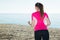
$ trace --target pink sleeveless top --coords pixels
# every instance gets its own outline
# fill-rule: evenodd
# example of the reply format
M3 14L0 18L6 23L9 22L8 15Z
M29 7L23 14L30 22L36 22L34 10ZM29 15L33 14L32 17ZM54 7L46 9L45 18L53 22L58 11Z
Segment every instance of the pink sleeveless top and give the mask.
M48 30L46 25L44 24L44 20L45 16L47 19L48 17L47 13L44 13L44 17L42 19L40 16L40 12L39 11L32 13L32 21L34 16L37 20L37 23L34 27L34 31L41 30Z

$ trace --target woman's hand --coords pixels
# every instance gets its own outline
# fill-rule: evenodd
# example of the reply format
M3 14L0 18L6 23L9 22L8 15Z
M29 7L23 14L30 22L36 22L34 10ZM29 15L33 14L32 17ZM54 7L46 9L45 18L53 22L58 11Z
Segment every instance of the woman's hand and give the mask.
M33 21L32 23L29 21L28 20L28 24L33 27Z
M30 21L28 21L28 24L31 25Z

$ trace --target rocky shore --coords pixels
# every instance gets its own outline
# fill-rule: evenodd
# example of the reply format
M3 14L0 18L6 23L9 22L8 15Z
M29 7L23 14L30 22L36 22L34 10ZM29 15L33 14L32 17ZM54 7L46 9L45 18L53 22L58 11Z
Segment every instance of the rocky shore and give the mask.
M34 40L34 32L32 27L24 25L11 24L0 24L0 40ZM49 28L50 40L60 40L60 29L58 28Z

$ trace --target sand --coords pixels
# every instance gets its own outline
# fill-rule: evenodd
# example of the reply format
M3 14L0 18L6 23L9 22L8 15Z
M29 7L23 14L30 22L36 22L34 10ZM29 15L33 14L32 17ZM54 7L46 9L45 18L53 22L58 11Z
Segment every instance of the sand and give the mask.
M0 24L0 40L34 40L34 34L33 27L24 25L11 24ZM50 40L60 40L60 29L58 28L49 28Z

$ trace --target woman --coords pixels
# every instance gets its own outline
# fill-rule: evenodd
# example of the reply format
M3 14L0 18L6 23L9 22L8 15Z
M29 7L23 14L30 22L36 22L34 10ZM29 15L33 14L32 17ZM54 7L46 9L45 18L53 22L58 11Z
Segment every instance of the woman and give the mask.
M38 1L35 5L36 12L32 13L32 22L30 22L32 23L28 22L33 28L34 26L34 30L35 40L41 40L41 39L45 40L49 40L49 34L47 26L49 26L51 24L48 16L46 12L44 12L43 7L44 6L40 3ZM45 23L46 20L46 25Z

